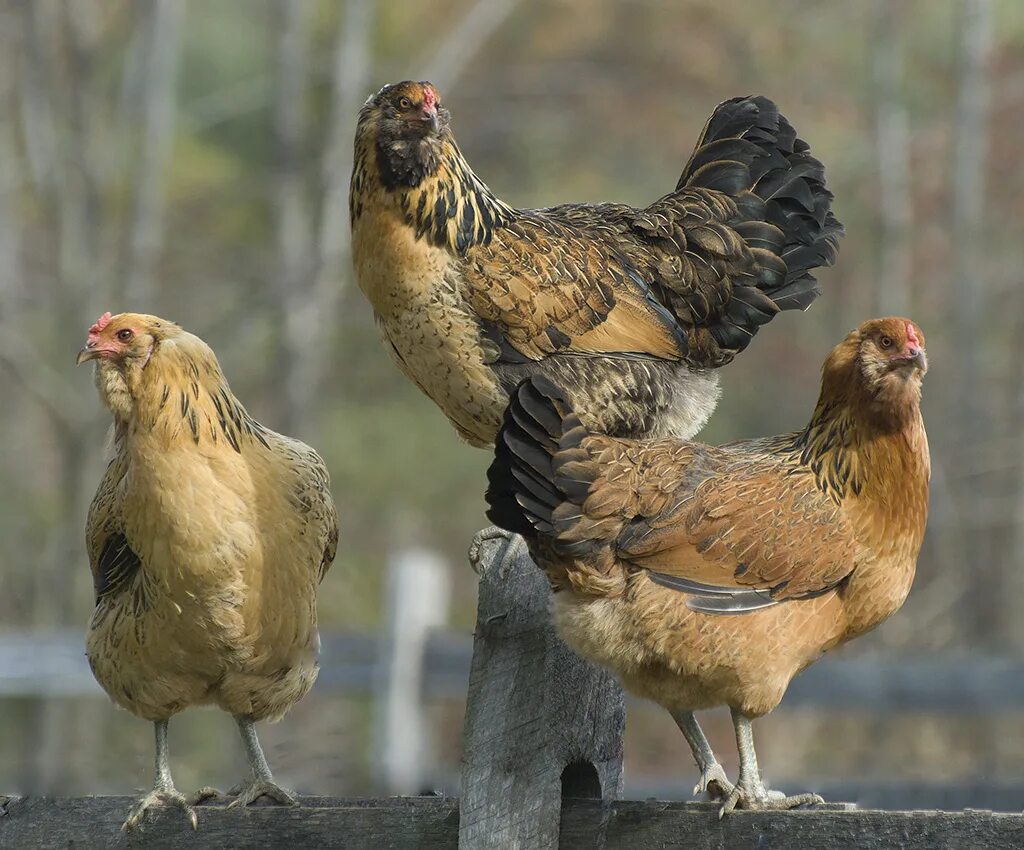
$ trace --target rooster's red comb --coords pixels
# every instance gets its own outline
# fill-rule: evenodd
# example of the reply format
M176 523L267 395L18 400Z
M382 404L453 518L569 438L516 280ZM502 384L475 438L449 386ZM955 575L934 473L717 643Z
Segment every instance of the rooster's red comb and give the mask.
M435 91L431 85L428 84L424 86L424 105L428 107L436 107L436 95Z
M100 333L108 325L112 318L112 314L108 311L98 318L94 324L89 329L89 334L91 335Z

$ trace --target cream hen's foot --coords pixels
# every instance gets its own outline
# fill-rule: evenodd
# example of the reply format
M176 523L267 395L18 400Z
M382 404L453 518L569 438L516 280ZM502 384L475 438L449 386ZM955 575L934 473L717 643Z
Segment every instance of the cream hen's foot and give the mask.
M193 806L200 805L210 800L217 801L223 801L227 799L228 795L216 788L206 786L197 790L187 797L189 804Z
M514 562L524 541L521 536L505 530L496 526L492 526L478 532L474 537L469 549L468 555L472 568L479 574L481 570L482 560L485 556L485 544L493 544L487 548L493 550L498 556L498 560L489 568L497 567L499 577L503 579L507 576L508 570Z
M295 794L283 788L275 783L258 739L252 718L244 715L236 715L235 719L244 743L252 774L251 778L246 780L231 790L229 794L237 794L237 798L229 804L229 808L249 805L263 795L282 805L293 806L299 804Z
M720 818L738 808L748 810L789 809L806 804L819 804L824 802L823 798L816 794L810 793L788 796L778 792L766 789L761 779L754 746L751 718L733 707L732 714L740 760L740 773L736 785L726 799L719 811Z
M295 794L270 780L256 779L254 778L245 782L238 789L238 796L229 804L228 808L243 807L251 804L261 797L266 797L281 805L290 806L299 805Z
M150 809L160 806L174 806L181 809L189 818L193 829L197 828L198 819L190 801L174 787L169 765L168 730L168 720L154 721L155 739L155 777L153 789L139 800L130 810L121 830L132 831L140 829Z
M143 797L131 808L126 819L122 825L122 831L134 831L141 828L150 810L155 807L172 806L179 808L188 816L193 829L197 829L198 820L192 804L182 793L172 787L165 789L155 788Z

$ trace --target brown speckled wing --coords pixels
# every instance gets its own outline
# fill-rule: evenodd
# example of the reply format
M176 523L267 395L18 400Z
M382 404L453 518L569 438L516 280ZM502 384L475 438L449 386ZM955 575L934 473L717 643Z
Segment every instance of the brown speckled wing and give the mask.
M680 577L719 589L742 588L767 591L775 601L818 595L840 584L856 566L859 555L853 532L837 504L819 491L812 473L780 456L762 455L681 444L656 444L640 452L654 457L642 457L628 478L621 473L622 463L615 464L596 484L583 509L588 514L591 499L600 500L603 487L617 488L627 481L637 513L617 539L617 554L624 560L668 577Z
M577 217L554 210L522 214L506 227L495 230L489 242L469 250L464 274L472 310L499 335L499 347L509 346L522 357L537 360L556 353L625 353L679 361L684 353L684 342L674 318L651 295L644 280L621 254L610 232L602 231L600 219L581 208Z

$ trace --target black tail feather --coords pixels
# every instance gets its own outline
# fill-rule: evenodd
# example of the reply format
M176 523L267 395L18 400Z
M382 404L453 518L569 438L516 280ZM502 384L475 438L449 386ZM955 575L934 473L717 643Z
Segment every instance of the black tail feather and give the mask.
M751 248L779 257L782 263L759 262L759 272L748 287L739 286L721 322L711 330L721 348L742 351L759 328L780 310L806 309L822 291L812 271L834 263L843 227L831 212L833 195L825 186L824 168L772 101L762 96L734 98L719 105L711 116L676 188L699 187L726 192L735 199L744 220L734 227ZM744 296L738 290L755 288L774 303L774 309L767 310L762 300Z
M496 525L530 539L539 532L552 533L554 524L554 512L567 498L556 481L555 454L562 448L571 449L579 443L582 427L561 390L545 377L536 375L523 381L513 392L495 443L495 457L488 471L487 515Z

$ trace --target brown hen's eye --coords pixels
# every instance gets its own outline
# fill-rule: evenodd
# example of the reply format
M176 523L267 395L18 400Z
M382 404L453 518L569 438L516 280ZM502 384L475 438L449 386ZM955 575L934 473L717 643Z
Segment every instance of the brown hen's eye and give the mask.
M132 330L128 329L125 329L118 331L116 335L117 339L123 342L127 342L131 340L134 334Z
M886 336L882 336L879 340L879 344L882 349L890 349L893 345L893 341L890 337Z
M407 109L411 107L411 101L406 97L402 97L399 101L399 106L403 109Z

